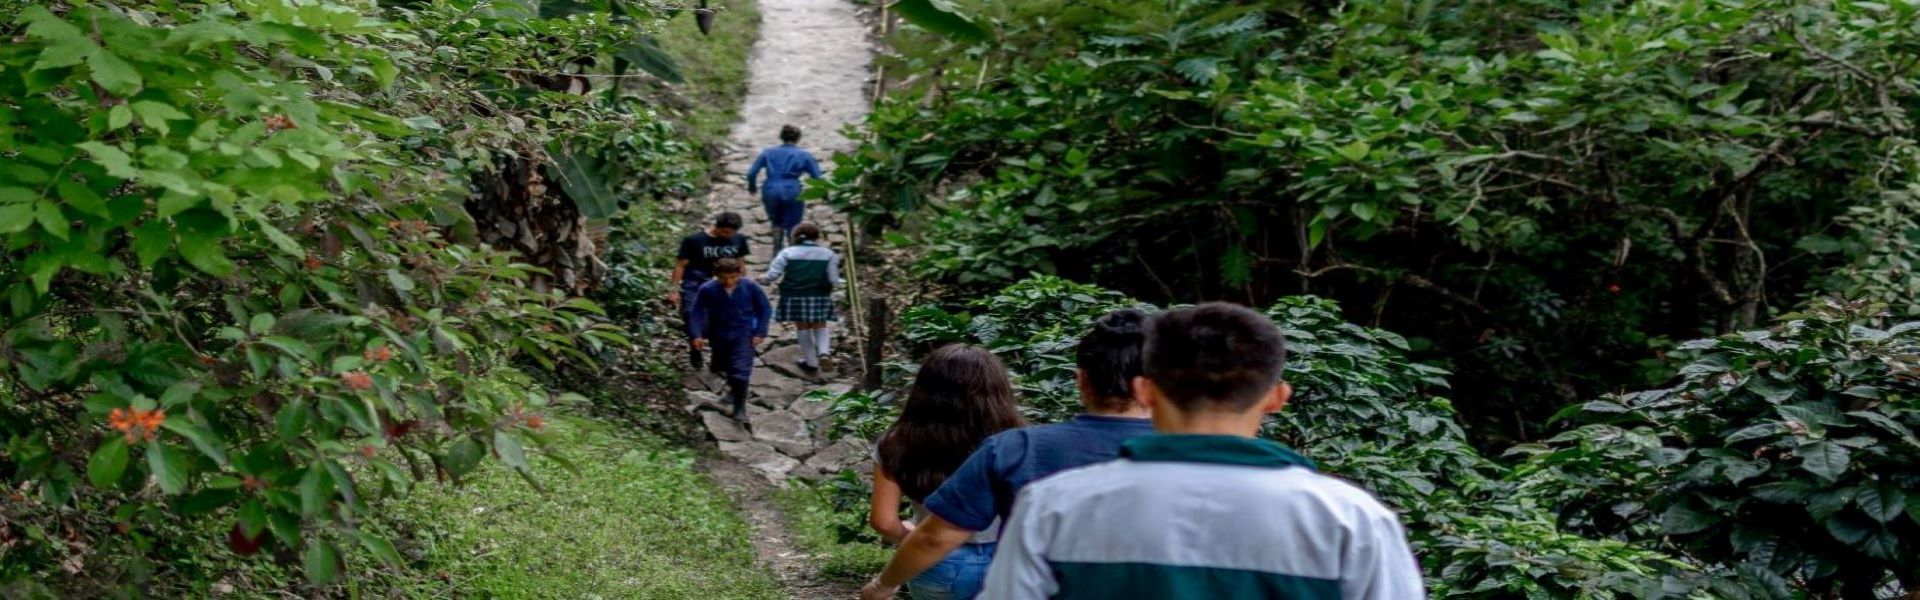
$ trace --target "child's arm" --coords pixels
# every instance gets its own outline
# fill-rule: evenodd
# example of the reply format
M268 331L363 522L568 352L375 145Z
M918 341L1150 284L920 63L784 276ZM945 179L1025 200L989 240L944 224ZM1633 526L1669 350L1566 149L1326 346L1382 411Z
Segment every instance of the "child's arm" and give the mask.
M788 250L782 250L774 259L771 263L767 272L761 279L762 282L770 284L781 278L788 260Z
M746 189L751 194L757 192L757 184L760 172L767 167L767 161L766 152L759 154L751 165L747 175L747 184Z
M831 286L836 287L840 286L842 282L842 278L840 270L842 261L841 256L837 253L833 253L829 261L827 274L829 278L829 282Z
M755 332L753 336L757 339L767 337L772 315L772 309L766 293L757 285L752 286L752 299L756 316Z
M816 160L810 152L805 155L805 166L809 175L813 178L817 180L822 178L822 173Z
M887 543L897 544L912 532L911 524L902 521L899 515L902 492L899 486L883 469L876 465L874 469L873 490L870 499L870 512L868 522L871 528L882 536Z
M690 340L704 340L704 331L707 321L707 304L704 300L706 289L704 285L693 294L692 305L689 310L688 323Z

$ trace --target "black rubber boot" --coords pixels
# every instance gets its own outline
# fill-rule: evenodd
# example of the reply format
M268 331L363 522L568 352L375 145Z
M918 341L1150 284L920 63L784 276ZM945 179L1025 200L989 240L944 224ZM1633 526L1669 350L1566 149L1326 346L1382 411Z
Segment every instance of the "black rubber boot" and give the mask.
M737 380L729 380L729 396L732 403L733 411L732 417L741 424L747 424L749 420L747 409L747 405L749 390L748 382Z
M705 354L703 350L689 346L689 363L691 370L697 373L705 369L706 365Z

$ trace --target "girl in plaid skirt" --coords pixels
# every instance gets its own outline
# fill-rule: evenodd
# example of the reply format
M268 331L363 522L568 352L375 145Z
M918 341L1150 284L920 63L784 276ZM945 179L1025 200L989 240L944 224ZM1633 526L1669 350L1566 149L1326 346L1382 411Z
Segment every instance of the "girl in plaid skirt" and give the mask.
M820 244L821 230L815 223L803 222L793 229L793 245L781 250L775 258L763 280L769 284L778 281L779 298L773 320L794 324L801 352L800 369L811 372L818 369L821 357L829 353L830 341L827 324L837 317L831 293L840 283L840 256L829 248Z

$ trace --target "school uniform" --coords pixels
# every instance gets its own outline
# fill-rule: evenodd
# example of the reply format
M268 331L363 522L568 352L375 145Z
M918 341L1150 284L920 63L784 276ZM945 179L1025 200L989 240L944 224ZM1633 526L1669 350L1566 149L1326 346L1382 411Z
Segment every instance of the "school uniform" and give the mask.
M828 248L810 240L781 250L771 263L765 281L778 281L780 295L774 317L777 322L826 324L837 317L831 293L840 282L840 256ZM821 355L829 354L831 333L824 327L796 330L796 337L801 353L799 364L804 369L818 369Z
M1242 598L1360 600L1417 600L1423 598L1423 580L1397 516L1360 488L1314 471L1312 463L1273 441L1231 436L1155 435L1128 439L1118 460L1060 473L1021 490L986 580L982 599L1067 598Z
M792 144L784 144L764 149L756 158L748 172L749 185L758 182L762 170L767 173L765 184L761 186L763 204L769 220L776 228L775 239L776 247L784 246L785 235L802 221L804 214L804 204L799 198L803 186L800 179L805 174L819 180L822 176L818 163L810 153Z
M766 336L771 316L771 308L765 293L759 285L742 278L729 293L718 279L702 284L695 295L689 323L694 339L705 339L712 349L714 365L727 379L736 418L744 418L747 391L755 357L752 338Z

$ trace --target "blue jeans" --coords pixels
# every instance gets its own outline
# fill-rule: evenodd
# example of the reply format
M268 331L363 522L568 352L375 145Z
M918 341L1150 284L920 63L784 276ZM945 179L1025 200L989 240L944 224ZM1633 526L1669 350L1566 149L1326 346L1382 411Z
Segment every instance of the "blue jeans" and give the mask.
M965 544L951 553L942 561L909 582L908 588L914 600L970 600L981 593L997 543L980 544Z

